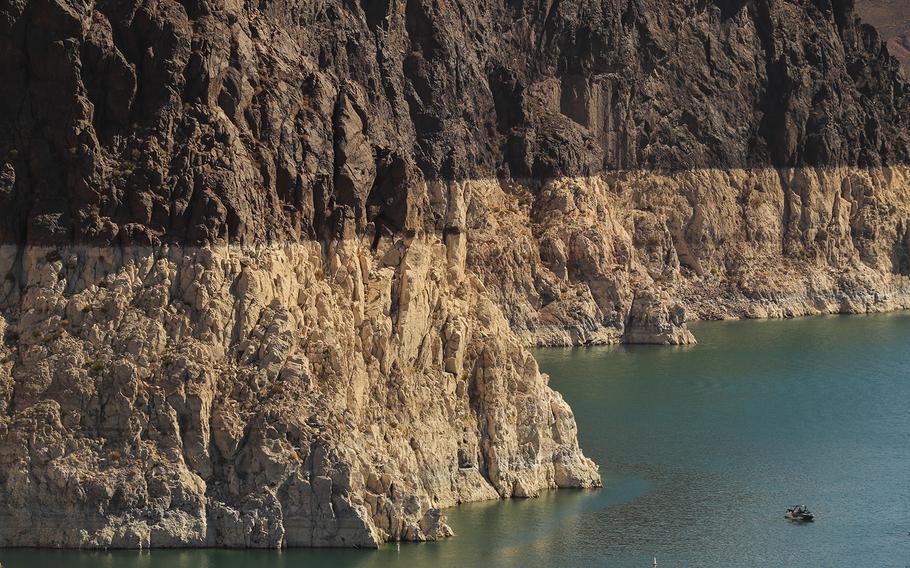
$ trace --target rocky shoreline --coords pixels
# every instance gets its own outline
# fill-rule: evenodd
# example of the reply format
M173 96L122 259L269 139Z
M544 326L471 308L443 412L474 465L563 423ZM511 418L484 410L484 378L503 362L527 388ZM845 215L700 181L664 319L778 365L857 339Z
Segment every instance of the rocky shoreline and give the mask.
M431 540L451 534L441 510L463 501L533 496L545 488L598 486L599 470L579 449L574 416L527 350L528 346L630 342L682 344L695 341L685 322L691 318L764 317L906 308L910 262L910 89L878 33L858 18L852 0L730 0L398 1L31 0L0 5L0 539L0 546L99 547L199 547L375 546L391 540Z
M451 534L439 509L466 501L531 496L550 488L600 486L598 469L578 448L574 415L558 394L548 388L532 356L514 339L498 309L485 297L481 283L463 269L463 242L418 237L386 243L375 252L364 242L253 247L97 249L92 247L3 249L3 272L18 275L3 284L0 362L0 545L92 548L203 547L376 546L388 540L431 540Z
M572 410L549 387L526 346L695 342L686 319L771 318L827 313L857 313L910 308L908 216L910 169L702 171L553 180L531 192L526 185L490 180L447 184L451 215L445 239L425 234L376 240L351 234L331 243L206 247L0 247L0 336L0 516L0 545L74 547L226 546L230 547L375 546L389 540L428 540L451 534L441 509L466 501L531 496L550 488L599 486L598 469L580 452Z
M496 213L468 217L468 265L478 274L525 344L544 346L627 343L686 344L695 340L684 324L691 319L778 318L827 313L862 313L910 307L910 168L893 168L813 168L679 171L666 173L626 172L587 178L568 178L537 184L478 182L466 185L468 210Z

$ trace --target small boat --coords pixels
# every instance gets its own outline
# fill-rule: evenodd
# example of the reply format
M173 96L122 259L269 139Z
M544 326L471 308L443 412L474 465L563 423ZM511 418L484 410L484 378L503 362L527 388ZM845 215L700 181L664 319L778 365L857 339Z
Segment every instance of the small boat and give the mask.
M814 522L814 514L807 509L804 505L798 505L788 509L785 515L787 519L798 522Z

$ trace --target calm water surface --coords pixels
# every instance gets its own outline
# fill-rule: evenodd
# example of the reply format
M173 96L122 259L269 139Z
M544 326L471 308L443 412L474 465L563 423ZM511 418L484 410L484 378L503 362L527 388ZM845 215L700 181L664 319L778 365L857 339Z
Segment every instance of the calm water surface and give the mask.
M3 567L232 568L334 566L380 567L549 566L609 566L646 568L655 555L662 567L796 566L910 568L910 314L878 316L817 318L778 322L725 322L694 325L699 346L680 348L646 346L536 351L541 367L574 408L585 452L604 466L604 489L596 492L560 491L532 500L467 505L447 513L458 536L445 542L384 547L379 551L288 551L280 552L173 551L100 553L0 551ZM787 505L806 502L819 515L816 524L797 527L781 518Z

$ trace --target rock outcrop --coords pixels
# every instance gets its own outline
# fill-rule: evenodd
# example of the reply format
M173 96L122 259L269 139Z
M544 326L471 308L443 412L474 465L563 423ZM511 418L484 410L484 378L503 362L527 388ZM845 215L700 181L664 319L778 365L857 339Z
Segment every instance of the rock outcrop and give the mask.
M469 202L493 204L494 215L478 219L470 228L469 266L482 278L525 343L549 345L631 343L687 344L695 340L685 326L686 319L775 318L831 313L861 313L910 308L910 168L807 168L704 170L671 173L625 172L589 178L565 178L547 182L536 192L514 183L503 186L495 182L472 183Z
M464 271L462 244L419 238L395 240L371 252L368 240L342 239L325 248L317 242L278 246L29 249L19 265L22 275L4 285L2 329L5 338L0 379L0 545L87 547L210 546L249 547L316 546L375 546L390 539L426 540L451 534L439 509L465 501L533 495L545 488L598 486L598 468L579 451L572 411L547 383L477 279ZM2 269L9 270L16 251L7 249Z
M524 346L628 342L691 343L686 318L766 317L907 307L910 269L910 91L876 30L857 19L852 0L370 0L264 1L156 0L17 0L0 7L0 546L373 546L390 539L430 540L450 533L440 509L464 501L535 494L544 488L597 486L597 467L579 451L572 412L548 384Z

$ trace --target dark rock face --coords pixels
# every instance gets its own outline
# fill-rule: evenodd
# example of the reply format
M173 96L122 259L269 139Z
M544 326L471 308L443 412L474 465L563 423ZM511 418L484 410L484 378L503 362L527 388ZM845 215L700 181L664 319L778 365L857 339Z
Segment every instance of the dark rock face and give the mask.
M852 0L683 0L498 0L494 2L404 0L239 3L206 1L18 0L0 6L0 240L7 243L244 243L330 237L354 229L379 235L421 228L443 231L446 204L427 197L421 181L486 177L547 178L623 169L828 165L879 166L908 161L910 96L877 32L857 20Z

